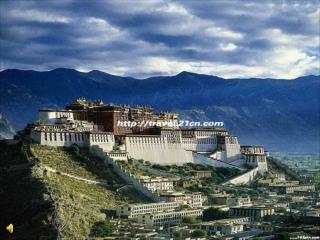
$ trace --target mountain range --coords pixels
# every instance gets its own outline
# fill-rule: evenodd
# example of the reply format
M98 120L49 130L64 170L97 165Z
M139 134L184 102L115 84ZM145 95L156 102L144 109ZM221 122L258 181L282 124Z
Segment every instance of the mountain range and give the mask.
M214 76L187 72L182 72L173 76L162 76L143 79L116 76L96 70L85 73L73 69L60 68L49 71L37 71L10 69L0 71L0 111L3 115L0 119L0 135L5 131L12 132L11 124L16 130L22 129L27 123L35 121L38 109L46 107L60 108L80 97L84 97L88 99L100 99L104 101L118 104L141 105L151 106L157 111L177 111L180 115L180 119L199 121L223 121L231 134L239 135L240 144L264 144L269 151L319 152L320 138L320 110L319 106L320 88L320 77L312 75L290 80L249 78L251 79L225 79Z

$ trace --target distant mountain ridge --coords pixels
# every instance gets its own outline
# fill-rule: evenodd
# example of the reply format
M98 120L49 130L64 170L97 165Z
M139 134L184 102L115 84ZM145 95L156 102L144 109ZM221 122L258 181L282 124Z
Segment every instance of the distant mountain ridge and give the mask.
M92 99L101 99L106 102L135 105L148 105L159 111L178 111L183 119L206 121L224 121L226 126L231 133L238 135L242 144L263 144L272 151L319 151L320 127L320 112L319 103L320 80L319 76L307 76L298 78L294 80L268 79L225 79L214 76L186 72L182 72L174 76L166 76L152 77L142 80L129 77L122 77L95 70L85 73L70 69L61 68L43 72L9 69L0 72L0 112L4 114L16 129L20 129L28 122L34 121L37 115L37 109L45 107L63 107L75 99L81 97Z

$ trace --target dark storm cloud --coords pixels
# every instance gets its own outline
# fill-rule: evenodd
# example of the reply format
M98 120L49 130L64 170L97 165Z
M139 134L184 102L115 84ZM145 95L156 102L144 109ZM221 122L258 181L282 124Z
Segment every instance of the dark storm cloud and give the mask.
M318 55L319 4L315 1L195 1L123 1L1 1L0 46L1 68L16 68L46 70L63 66L83 70L99 69L115 74L145 77L156 74L174 74L184 70L230 77L234 76L245 77L254 76L291 78L308 73L318 73L319 53Z

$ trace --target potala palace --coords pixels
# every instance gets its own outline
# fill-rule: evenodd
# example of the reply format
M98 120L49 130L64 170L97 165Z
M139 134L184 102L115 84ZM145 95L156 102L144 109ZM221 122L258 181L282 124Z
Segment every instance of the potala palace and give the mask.
M107 153L109 157L115 160L125 160L129 158L142 159L151 163L162 164L166 165L171 164L181 165L190 162L210 165L215 166L234 167L244 171L249 166L254 170L253 175L258 172L263 173L267 170L267 163L266 158L268 153L265 151L263 146L240 146L237 136L230 135L226 129L222 128L184 128L170 127L146 126L133 127L123 126L118 126L117 121L135 121L139 122L151 120L157 123L170 120L178 120L178 115L174 113L170 113L166 112L156 113L150 107L136 107L108 104L104 104L100 101L93 103L83 99L78 99L64 109L43 109L39 110L39 117L37 122L31 131L31 139L36 142L42 145L55 146L72 146L74 143L80 147L90 147L97 146Z

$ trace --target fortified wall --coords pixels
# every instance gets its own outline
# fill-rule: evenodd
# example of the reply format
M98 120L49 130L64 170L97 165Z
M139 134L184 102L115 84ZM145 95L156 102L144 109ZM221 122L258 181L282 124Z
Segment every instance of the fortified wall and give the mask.
M114 171L128 184L133 186L136 190L155 202L159 202L161 201L160 196L156 193L151 191L146 187L143 185L141 181L129 172L121 167L116 161L109 157L105 151L97 146L94 146L90 148L90 152L95 155L102 159L106 165L111 165Z
M223 184L224 185L231 184L235 185L242 184L248 184L252 182L260 173L260 171L258 167L252 169L247 172L240 175L236 177L231 179Z
M125 139L126 152L128 152L128 156L137 159L142 159L150 162L154 164L156 163L165 165L168 164L177 164L181 165L188 162L192 162L192 153L184 150L181 143L169 143L167 137L161 136L126 136Z

